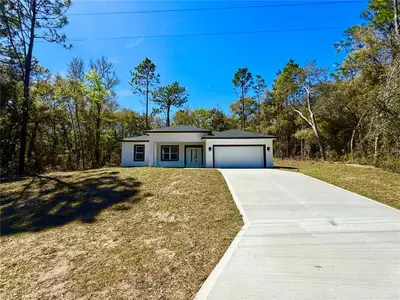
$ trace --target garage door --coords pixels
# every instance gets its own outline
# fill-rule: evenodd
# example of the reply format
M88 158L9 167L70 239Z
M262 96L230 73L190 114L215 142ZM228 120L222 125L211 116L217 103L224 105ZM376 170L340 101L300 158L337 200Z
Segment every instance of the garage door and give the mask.
M243 146L214 145L214 167L219 168L265 168L265 145L241 145Z

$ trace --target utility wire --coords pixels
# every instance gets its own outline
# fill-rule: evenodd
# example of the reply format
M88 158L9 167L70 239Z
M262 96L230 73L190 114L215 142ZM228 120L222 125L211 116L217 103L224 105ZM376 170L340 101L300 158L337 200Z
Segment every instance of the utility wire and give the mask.
M290 29L277 29L263 30L259 30L232 32L221 32L199 33L175 34L156 35L138 36L113 37L93 38L72 39L68 39L68 42L79 42L97 40L101 41L110 40L118 40L141 39L169 38L174 37L183 37L206 36L214 36L233 35L237 35L270 33L293 32L318 31L323 31L340 29L344 29L349 27L341 26L331 27L312 28Z
M248 9L263 8L286 7L311 6L318 5L325 5L357 3L363 3L367 1L363 0L350 0L342 1L339 0L335 1L326 1L314 2L292 3L266 4L258 5L239 6L219 7L206 7L174 9L152 10L143 10L127 11L105 12L74 13L67 15L70 16L80 16L103 15L129 14L141 14L160 13L179 12L202 11L218 11L225 10Z

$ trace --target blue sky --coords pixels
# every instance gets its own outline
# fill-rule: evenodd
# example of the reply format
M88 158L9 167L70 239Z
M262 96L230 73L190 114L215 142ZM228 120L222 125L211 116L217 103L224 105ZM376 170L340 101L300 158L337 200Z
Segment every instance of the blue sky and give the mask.
M71 40L84 39L80 42L70 42L74 45L70 51L59 46L46 43L36 43L35 54L42 64L53 72L66 73L68 62L75 57L83 58L87 62L105 55L114 63L116 72L121 82L116 89L120 107L145 111L137 96L132 95L128 82L130 78L130 71L147 56L155 63L163 85L169 84L176 80L186 87L189 94L188 107L193 108L209 108L218 107L229 113L229 106L236 98L232 85L232 76L238 68L247 67L254 74L261 74L270 86L278 70L283 68L290 58L301 64L314 59L320 67L331 67L343 58L333 50L333 44L341 39L344 30L360 22L359 15L366 6L368 2L345 4L226 10L113 15L71 15L81 13L165 9L176 9L198 7L217 7L259 5L271 3L298 3L303 1L163 1L79 0L74 2L69 12L69 25L62 30ZM339 29L319 31L305 31L236 35L158 38L136 38L113 40L98 40L99 38L222 32L285 29L324 28L327 27L343 27Z

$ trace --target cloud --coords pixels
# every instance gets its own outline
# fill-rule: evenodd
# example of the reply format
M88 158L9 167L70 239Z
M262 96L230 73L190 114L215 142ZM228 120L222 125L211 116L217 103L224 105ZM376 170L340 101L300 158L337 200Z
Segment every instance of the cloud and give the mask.
M137 47L144 39L145 38L139 38L130 43L126 44L125 43L125 48L129 48L128 49Z

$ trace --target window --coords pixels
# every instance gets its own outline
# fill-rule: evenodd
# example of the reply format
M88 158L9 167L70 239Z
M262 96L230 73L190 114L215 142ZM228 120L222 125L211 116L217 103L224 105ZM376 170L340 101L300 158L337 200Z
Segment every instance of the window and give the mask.
M161 161L179 161L179 146L177 145L173 146L161 146Z
M143 145L135 145L134 148L134 161L144 161L145 155L145 146Z

